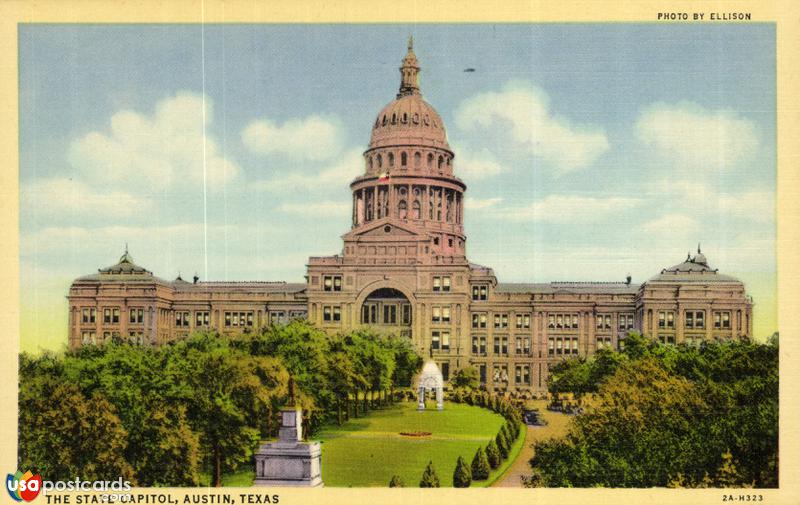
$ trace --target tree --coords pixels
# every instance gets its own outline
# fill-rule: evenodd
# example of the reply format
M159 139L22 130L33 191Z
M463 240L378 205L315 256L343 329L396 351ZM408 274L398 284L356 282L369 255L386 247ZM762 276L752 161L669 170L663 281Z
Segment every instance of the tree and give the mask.
M440 482L432 463L430 460L422 475L419 487L424 488L429 488L440 487Z
M197 334L172 346L165 372L168 376L175 376L184 387L180 399L188 405L187 413L191 423L199 433L203 451L211 465L213 485L220 486L223 471L235 470L241 463L249 461L261 438L258 426L258 417L268 409L274 397L285 397L287 390L288 374L281 364L273 358L252 356L230 347L225 339L210 334Z
M474 366L467 366L456 371L451 380L451 384L456 388L477 389L479 386L479 371Z
M123 427L113 405L98 391L87 399L76 385L64 381L62 377L39 376L26 378L20 382L19 407L19 450L21 468L32 468L53 480L72 480L77 475L86 480L114 480L120 477L135 483L134 469L123 457L127 442L127 433Z
M496 440L491 440L486 448L486 456L490 466L492 469L496 469L502 461L500 452L495 441Z
M490 465L485 452L482 447L478 447L478 448L472 461L471 466L472 478L477 481L480 480L484 480L488 479L490 471Z
M460 455L457 460L456 468L455 468L453 476L453 485L457 488L465 488L470 486L472 479L472 475L470 466L466 464L466 463Z
M399 475L396 474L391 477L389 484L390 489L391 488L398 487L405 487L405 484L403 480Z
M732 455L729 451L722 454L722 463L718 469L714 479L716 486L724 488L747 487L752 487L747 485L742 485L744 478L738 470Z

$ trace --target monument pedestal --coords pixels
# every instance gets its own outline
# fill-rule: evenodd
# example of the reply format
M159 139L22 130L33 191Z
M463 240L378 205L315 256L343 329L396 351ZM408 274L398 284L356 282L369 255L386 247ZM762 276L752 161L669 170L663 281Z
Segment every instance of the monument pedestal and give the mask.
M319 442L302 443L302 415L300 409L287 409L282 411L282 425L279 431L279 439L275 442L263 444L255 455L256 475L253 486L290 486L313 487L322 486L321 471L321 448Z

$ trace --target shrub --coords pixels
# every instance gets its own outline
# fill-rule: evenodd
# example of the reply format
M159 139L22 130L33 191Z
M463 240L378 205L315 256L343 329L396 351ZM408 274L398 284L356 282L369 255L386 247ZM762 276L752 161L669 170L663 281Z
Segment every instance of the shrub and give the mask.
M453 485L457 488L465 488L470 486L472 480L472 476L470 466L467 465L463 458L459 455L453 477Z
M405 487L405 483L404 482L400 476L395 474L396 475L393 475L389 483L389 487L391 488L398 487Z
M488 479L490 470L490 465L486 453L481 446L479 447L476 452L471 464L472 477L475 481Z
M424 488L429 488L440 487L440 482L432 463L430 460L422 475L419 487Z
M486 456L490 466L492 469L496 469L500 465L501 461L501 455L496 444L495 440L491 440L486 448Z
M497 434L495 439L497 446L499 452L502 459L507 459L509 451L509 447L508 442L504 434L504 431L501 429Z

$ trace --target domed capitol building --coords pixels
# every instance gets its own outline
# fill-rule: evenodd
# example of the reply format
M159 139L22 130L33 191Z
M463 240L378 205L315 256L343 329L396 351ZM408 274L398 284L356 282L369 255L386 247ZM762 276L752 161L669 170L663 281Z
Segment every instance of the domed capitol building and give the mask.
M481 382L490 390L528 395L545 391L549 365L569 356L589 356L602 347L618 348L632 329L666 344L697 343L706 340L752 337L752 302L740 280L718 273L700 251L674 266L663 269L644 283L604 282L499 283L491 268L468 262L464 229L464 182L456 176L455 161L440 114L422 98L418 83L419 65L411 43L400 67L401 79L398 96L378 113L364 157L364 173L352 181L352 226L344 235L341 255L309 257L305 283L267 282L222 282L163 280L134 262L127 249L117 264L75 280L69 290L69 347L74 349L88 343L99 344L116 337L144 345L160 345L206 328L230 335L301 317L332 333L364 326L409 337L423 356L437 364L445 381L459 368L472 365L479 370Z

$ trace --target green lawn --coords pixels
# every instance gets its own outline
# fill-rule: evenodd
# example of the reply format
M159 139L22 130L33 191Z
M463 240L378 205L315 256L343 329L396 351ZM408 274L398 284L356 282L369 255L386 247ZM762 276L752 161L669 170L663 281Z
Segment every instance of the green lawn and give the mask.
M325 486L336 487L350 487L387 486L393 474L401 475L407 487L416 487L428 461L432 460L443 487L451 485L457 457L461 454L470 464L477 447L486 445L496 434L504 422L503 417L486 409L460 404L446 403L443 411L437 411L431 402L427 411L417 412L415 402L405 402L380 410L371 412L368 417L351 420L340 427L334 426L327 427L314 439L322 441L322 473ZM433 433L430 437L416 438L401 436L400 431L424 431ZM473 486L483 486L487 482L473 482Z

